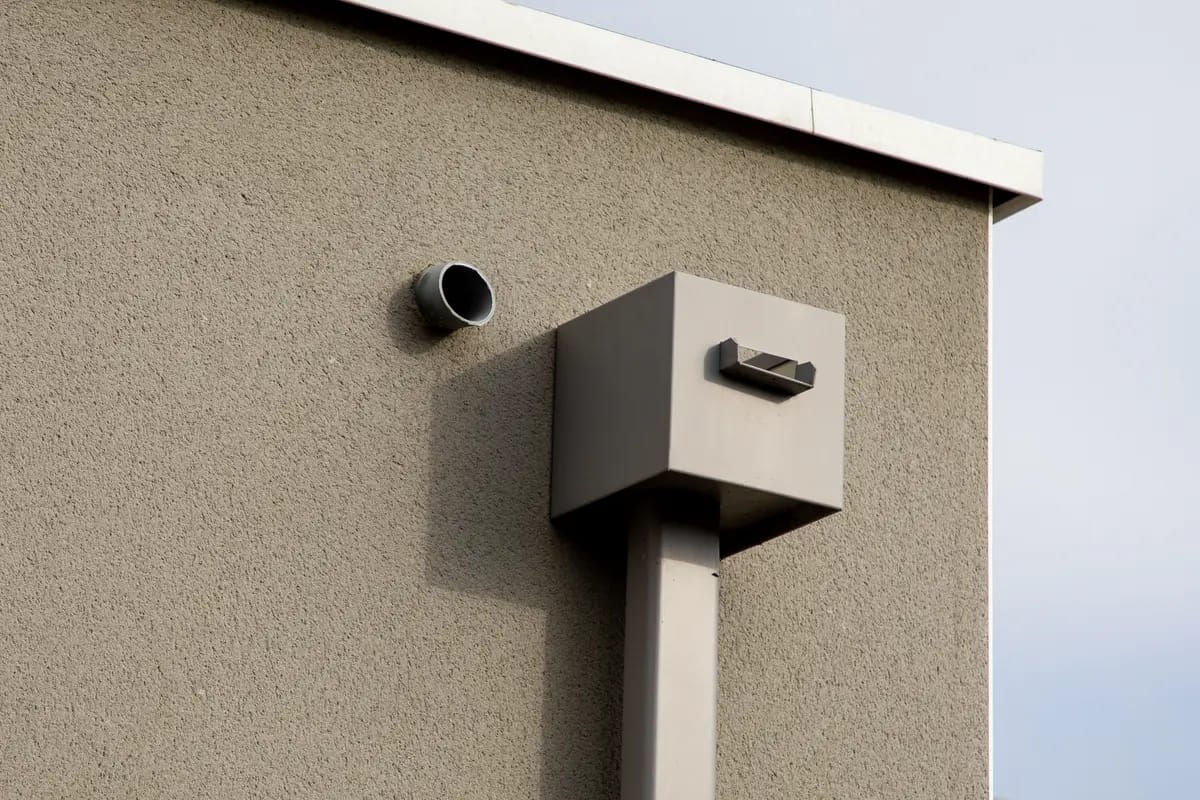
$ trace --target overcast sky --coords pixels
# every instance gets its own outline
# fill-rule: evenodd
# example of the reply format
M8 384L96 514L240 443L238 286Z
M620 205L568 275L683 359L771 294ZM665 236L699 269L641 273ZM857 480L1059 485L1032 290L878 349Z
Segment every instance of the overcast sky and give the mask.
M995 789L1005 800L1180 800L1200 795L1200 416L1200 221L1192 220L1191 200L1200 188L1197 99L1200 94L1200 5L1156 0L1123 3L1016 0L1004 3L939 0L788 0L527 0L531 6L905 113L1043 150L1047 155L1047 201L997 225L994 238L995 341L994 372Z

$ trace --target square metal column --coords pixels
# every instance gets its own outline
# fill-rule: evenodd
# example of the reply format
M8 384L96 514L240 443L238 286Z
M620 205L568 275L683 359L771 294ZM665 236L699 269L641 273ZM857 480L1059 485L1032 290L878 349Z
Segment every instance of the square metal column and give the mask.
M714 800L716 791L716 729L719 564L719 505L703 497L668 494L645 499L635 510L629 535L626 595L624 709L622 753L622 800Z

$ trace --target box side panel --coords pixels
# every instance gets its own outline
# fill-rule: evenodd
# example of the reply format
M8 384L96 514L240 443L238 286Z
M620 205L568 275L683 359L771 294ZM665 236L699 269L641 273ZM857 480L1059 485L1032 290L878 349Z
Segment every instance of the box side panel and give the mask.
M674 276L668 275L559 327L556 338L555 402L551 514L556 518L633 486L666 470L670 414L673 294ZM621 539L620 530L612 534Z

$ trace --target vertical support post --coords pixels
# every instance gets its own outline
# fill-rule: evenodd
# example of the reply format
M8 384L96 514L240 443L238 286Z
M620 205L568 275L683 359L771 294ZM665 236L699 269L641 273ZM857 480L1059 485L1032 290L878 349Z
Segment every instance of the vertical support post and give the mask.
M665 493L645 500L634 513L629 534L626 599L622 800L716 800L716 732L719 557L719 507L713 499Z

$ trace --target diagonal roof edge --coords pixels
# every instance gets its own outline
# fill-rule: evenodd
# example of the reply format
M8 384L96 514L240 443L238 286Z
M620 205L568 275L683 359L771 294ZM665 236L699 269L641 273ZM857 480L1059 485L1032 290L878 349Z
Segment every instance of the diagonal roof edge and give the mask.
M1043 199L1043 153L857 102L820 91L501 0L348 0L356 5L561 64L815 136L992 187L995 204L993 219L999 221Z

